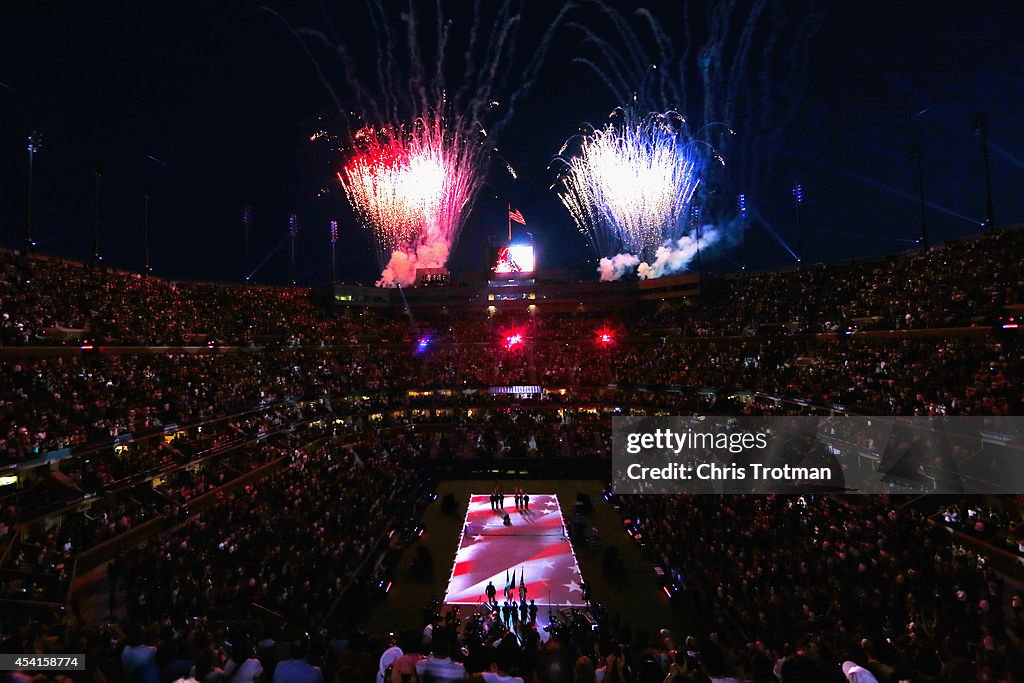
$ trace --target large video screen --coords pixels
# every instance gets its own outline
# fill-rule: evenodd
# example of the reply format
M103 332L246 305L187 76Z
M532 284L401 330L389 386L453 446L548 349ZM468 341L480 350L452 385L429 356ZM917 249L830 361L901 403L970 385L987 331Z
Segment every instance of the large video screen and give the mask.
M512 246L501 247L496 250L493 262L492 271L497 274L526 273L534 272L535 266L535 260L534 249L532 245L510 245Z

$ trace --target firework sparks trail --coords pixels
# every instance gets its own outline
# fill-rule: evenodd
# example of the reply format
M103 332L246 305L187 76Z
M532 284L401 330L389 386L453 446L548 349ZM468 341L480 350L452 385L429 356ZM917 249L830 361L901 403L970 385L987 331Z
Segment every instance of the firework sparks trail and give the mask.
M572 24L583 36L584 44L594 49L592 57L580 57L575 60L593 71L619 102L634 101L647 110L675 109L692 121L703 121L702 137L731 159L730 183L744 189L729 188L729 196L741 191L754 195L778 153L783 133L801 104L811 45L823 20L823 11L816 0L807 0L806 11L792 12L786 0L755 0L748 6L729 0L713 3L703 26L692 20L688 10L684 19L682 53L676 51L674 42L654 15L641 8L635 12L645 30L639 32L625 16L598 0L590 5L611 24L616 41L605 38L588 25Z
M288 26L316 67L319 78L335 102L349 130L342 167L337 176L360 222L375 238L382 275L379 286L408 285L414 281L416 269L444 266L474 205L497 147L498 138L513 116L517 102L535 82L555 32L575 4L565 3L539 39L530 41L532 52L524 65L513 66L520 21L521 0L487 4L475 0L466 32L457 36L454 22L445 18L441 1L422 17L413 1L401 13L398 25L380 0L368 0L369 20L375 36L377 58L372 70L376 86L367 86L359 77L360 68L341 42L313 28L294 28L274 10L266 9ZM339 59L353 109L346 109L310 45L324 47ZM448 56L459 55L465 67L451 85L445 79L452 75ZM507 80L513 72L518 79L516 87L507 87ZM458 48L456 38L466 39Z
M713 147L712 157L721 163L717 166L706 165L702 184L692 201L725 230L730 224L733 207L730 199L740 193L748 194L754 207L772 191L766 186L780 175L773 172L787 130L801 104L811 45L825 14L818 0L805 0L806 11L792 12L789 0L755 0L741 5L735 0L722 0L712 3L702 22L694 21L689 5L685 6L681 41L674 41L652 13L642 9L636 10L640 30L622 13L599 0L585 2L593 17L602 17L610 23L611 32L605 33L595 28L595 22L571 23L590 52L574 60L591 70L620 104L630 102L641 111L676 111L687 120L702 123L692 127L694 137ZM609 254L615 246L599 242L593 245L601 257ZM583 207L569 207L574 219L583 214ZM622 271L608 265L601 277ZM670 250L680 248L677 235ZM736 242L732 238L719 241L719 245ZM687 260L671 258L662 262L673 263Z
M688 208L701 181L705 165L705 147L689 138L682 119L673 112L638 117L628 110L620 113L620 122L611 122L582 137L578 153L562 159L560 198L580 231L589 237L599 256L610 257L617 250L650 259L666 241L677 240L689 214Z
M379 257L392 271L384 280L407 284L415 275L415 262L421 267L442 267L460 224L460 215L474 191L472 170L480 165L481 146L463 139L447 130L444 120L439 117L428 121L420 119L409 129L365 127L354 136L354 152L338 174L347 197L363 224L373 231L380 250Z

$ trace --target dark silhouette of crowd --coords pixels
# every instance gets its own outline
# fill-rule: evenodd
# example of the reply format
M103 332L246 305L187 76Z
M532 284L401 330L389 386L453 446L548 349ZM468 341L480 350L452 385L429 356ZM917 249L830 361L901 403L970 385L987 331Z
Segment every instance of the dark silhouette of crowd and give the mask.
M0 327L0 345L46 344L85 338L104 344L175 345L213 340L237 346L273 337L304 345L327 345L385 338L396 342L408 337L408 319L401 311L328 315L310 289L176 282L46 257L24 258L8 251L0 252L0 298L5 302ZM988 323L995 312L1021 303L1022 274L1020 260L1024 230L1016 229L937 245L929 248L887 258L832 263L790 270L707 278L699 305L687 302L651 307L630 323L673 329L685 336L734 336L771 328L783 331L830 332L853 326L863 329L908 330L963 327ZM546 327L566 340L594 334L592 328L559 320ZM446 324L460 341L479 341L480 325L470 319Z
M623 496L616 500L657 561L679 586L680 596L705 630L733 647L737 658L749 653L751 643L774 660L796 652L805 652L815 680L843 680L834 663L852 659L868 667L878 681L921 680L1007 680L1008 670L1024 676L1021 642L1024 630L1021 594L979 555L950 543L949 532L934 520L904 506L871 497L854 502L830 497ZM968 677L950 674L953 669L971 671Z
M492 683L677 683L715 681L1023 681L1024 597L978 551L953 543L950 529L1018 556L1024 554L1020 501L958 500L926 513L890 500L817 497L625 496L615 500L655 564L664 570L695 627L692 636L630 629L604 613L599 631L567 624L544 635L483 632L431 614L421 630L393 640L366 637L356 626L379 586L381 560L413 530L434 492L425 465L479 459L609 459L612 416L624 414L828 414L1013 417L1024 409L1024 351L1014 334L993 329L994 315L1021 305L1023 230L1012 230L883 259L706 279L700 299L637 303L635 311L419 313L414 321L400 310L331 311L306 289L175 282L55 259L0 252L0 462L17 480L0 488L0 599L40 605L29 617L4 612L1 651L87 653L91 666L74 680L169 683L183 677L213 683L260 680L402 683L470 677ZM104 627L67 597L78 561L99 555L111 547ZM117 541L152 526L125 550Z

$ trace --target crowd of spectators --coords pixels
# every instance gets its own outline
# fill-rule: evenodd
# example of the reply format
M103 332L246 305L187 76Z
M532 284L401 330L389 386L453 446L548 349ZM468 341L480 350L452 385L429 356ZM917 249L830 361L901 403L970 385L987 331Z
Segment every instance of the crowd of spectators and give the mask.
M1024 407L1024 354L1015 338L987 331L994 311L1020 303L1022 230L942 245L899 257L710 279L701 300L639 306L635 320L614 315L424 315L415 326L395 311L331 314L304 289L183 283L0 251L0 347L22 347L85 340L108 346L209 346L201 353L119 350L6 355L0 362L0 464L13 466L58 449L73 449L51 472L30 476L5 497L0 535L6 554L0 597L62 602L77 555L159 516L168 526L113 564L109 609L123 613L127 628L88 629L79 614L28 623L15 619L3 630L4 648L91 653L106 680L143 680L139 666L169 683L181 674L206 682L251 680L288 660L314 662L337 683L366 680L379 670L380 645L354 638L311 646L301 637L254 624L228 632L213 624L246 620L256 609L313 629L358 609L374 586L367 562L395 529L412 529L432 491L416 466L429 459L605 457L610 453L609 417L617 411L788 414L815 408L888 415L1017 415ZM1020 673L1024 606L982 558L952 545L937 521L1024 554L1020 520L990 508L950 506L931 519L875 501L851 506L829 498L634 497L618 502L709 637L687 644L606 629L600 639L557 633L548 641L483 638L435 624L432 639L405 638L405 674L424 668L491 674L486 683L569 680L599 683L726 680L729 674L763 682L791 667L786 680L842 681L841 660L860 661L878 681L895 683L903 673L946 680L1005 680ZM256 483L244 483L193 515L188 505L264 464L285 458L289 465ZM12 534L34 504L61 503L61 495L99 499ZM539 386L541 395L490 394L487 387ZM854 327L899 332L888 335L842 335ZM320 445L295 426L316 420ZM972 326L977 329L931 335L901 333ZM117 437L159 435L115 444Z
M867 667L878 681L923 680L1009 680L1008 672L1024 676L1021 640L1024 635L1024 614L1020 595L982 557L951 544L948 532L929 518L873 498L855 503L829 497L624 496L616 500L631 525L678 588L680 597L707 632L714 632L732 651L735 665L754 650L770 655L772 661L798 651L805 652L815 677L800 680L843 680L835 663L851 659Z
M319 346L382 339L396 342L411 339L406 316L396 310L335 316L307 289L176 282L50 258L21 259L14 252L0 252L0 300L5 301L0 327L0 345L44 344L83 338L106 344L155 345L205 344L210 341L242 346L273 338L296 344ZM1024 246L1024 230L1018 229L946 243L895 257L827 264L792 270L707 278L701 302L648 307L627 323L672 328L686 336L729 336L752 333L764 326L782 325L805 332L829 332L849 327L902 330L985 325L1000 308L1020 304L1024 281L1019 254ZM585 325L561 319L535 325L534 335L566 340L593 334ZM487 323L471 317L439 323L457 341L479 341Z
M577 414L572 423L566 423L558 414L545 411L516 410L491 416L485 423L479 425L473 424L462 430L455 441L473 449L475 456L484 458L507 457L579 458L607 458L611 451L611 423L606 417L596 412Z
M190 342L206 343L210 339L246 344L262 336L287 334L298 341L330 339L330 325L306 289L235 286L201 283L180 283L113 270L89 268L80 263L54 259L21 259L8 251L0 254L0 296L4 301L3 322L0 328L0 342L7 345L42 343L68 336L104 343L155 345L178 345Z
M288 400L389 390L401 406L407 389L459 389L494 386L537 385L545 388L622 385L753 392L871 414L948 415L1018 415L1024 393L1017 379L1024 369L1024 351L1010 340L975 335L954 337L787 339L764 339L722 342L689 340L663 346L622 341L614 348L596 350L581 345L540 344L513 351L490 345L448 345L415 356L405 349L346 350L111 355L98 358L63 356L0 364L0 452L7 461L25 460L42 453L195 420L207 419ZM435 393L433 405L458 404Z
M953 504L943 506L937 514L937 518L948 527L1001 548L1024 559L1024 516L1021 512L1021 504L1012 500L1001 500L998 507L975 500L958 501Z
M365 365L360 360L311 351L243 352L228 353L176 354L151 353L92 356L71 355L0 363L0 454L8 461L24 460L48 451L94 443L124 435L256 409L287 400L320 397L353 389Z
M967 317L1017 302L1021 277L1020 260L1013 258L1024 235L1020 230L956 242L893 258L714 280L701 304L652 309L633 328L614 318L559 316L468 316L421 321L432 333L427 347L411 354L412 341L420 335L396 314L365 311L332 318L306 291L164 281L52 259L22 261L10 252L0 253L0 296L4 303L3 340L28 329L20 343L46 343L42 329L87 329L89 339L104 339L132 343L185 343L187 337L221 338L244 344L269 334L319 346L374 337L376 342L335 351L179 354L102 354L90 356L13 357L0 364L0 456L10 461L156 427L243 410L292 397L421 387L454 388L520 384L552 386L627 384L738 389L843 406L853 411L906 414L1014 414L1021 408L1021 352L1015 344L985 336L889 338L793 338L776 335L745 341L696 340L685 333L736 335L759 325L790 322L808 331L832 330L834 321L875 318L879 326L895 330L971 324ZM684 337L652 337L641 332L652 323L681 327ZM597 329L617 331L606 344L596 340ZM512 348L503 341L511 330L524 340Z
M422 456L423 442L412 437L389 442L387 450L364 444L342 448L327 446L311 451L296 450L288 467L255 485L248 485L198 516L176 532L132 552L120 562L128 617L133 620L170 618L176 621L197 616L240 616L254 602L298 623L323 624L333 607L332 597L342 594L373 547L393 529L414 527L423 505L432 498L429 486L417 473L414 464Z
M259 439L245 438L224 446L221 458L212 452L193 453L189 443L180 444L193 458L174 448L177 457L159 469L110 483L89 476L79 480L84 485L73 490L64 489L65 500L53 490L41 484L23 489L20 508L10 499L7 508L17 525L19 520L30 522L21 525L21 532L14 540L2 566L4 580L0 586L0 597L30 598L47 602L63 602L66 597L73 563L79 555L146 522L163 519L162 529L187 515L190 503L203 494L221 489L233 481L272 461L289 456L298 445L324 431L314 423L302 422L305 427ZM159 446L148 445L139 452L165 451L167 446L161 441ZM223 424L220 430L229 432L235 425Z
M1020 303L1024 278L1020 260L1024 231L1014 230L939 245L895 257L819 265L809 268L731 276L713 288L705 310L712 311L705 315L697 314L685 325L700 336L739 334L763 325L795 323L802 330L812 332L832 332L852 323L868 328L905 330L928 328L946 328L986 324L986 318L1001 307Z
M582 345L538 344L515 353L492 347L476 348L462 347L426 360L423 364L445 363L445 373L433 370L426 375L433 378L460 377L466 385L539 383L546 386L603 384L722 389L757 392L812 401L824 406L839 404L854 412L889 414L1006 415L1019 413L1023 394L1018 382L1024 363L1022 352L1015 343L985 336L878 338L850 336L820 339L764 339L737 341L684 340L664 345L623 340L613 348L596 349Z

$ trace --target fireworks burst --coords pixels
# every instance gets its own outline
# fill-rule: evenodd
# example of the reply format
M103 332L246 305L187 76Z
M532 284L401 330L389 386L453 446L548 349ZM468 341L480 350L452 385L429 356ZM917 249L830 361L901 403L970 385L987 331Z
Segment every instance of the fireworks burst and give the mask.
M444 16L442 2L420 8L412 2L399 16L404 30L394 30L396 16L379 0L368 0L369 20L376 38L375 86L369 88L359 76L360 67L333 33L334 27L324 10L331 37L316 29L291 29L315 65L319 76L349 128L343 164L337 175L358 218L373 235L383 271L379 286L411 285L417 268L443 267L482 188L499 136L514 115L515 105L535 81L553 35L571 4L560 9L540 38L530 41L532 51L525 64L513 65L520 23L520 0L475 5L468 21L459 23L469 30L456 37L456 24ZM339 57L351 102L345 107L311 48L318 43ZM449 86L447 78L454 75L447 57L457 54L464 67ZM507 78L514 73L518 79L516 87L507 87Z
M562 164L559 197L570 213L579 230L589 238L599 257L611 256L619 251L649 258L667 241L678 239L689 215L688 207L701 183L706 161L705 146L691 139L681 116L674 112L639 117L628 111L619 111L621 122L612 122L581 137L578 152L568 158L558 157Z
M752 0L748 3L725 0L708 4L707 11L698 11L685 4L681 40L673 38L652 13L643 9L635 10L636 23L600 0L591 0L591 18L609 21L610 32L594 28L596 21L572 24L591 51L575 60L593 71L619 103L633 102L644 111L676 110L694 123L695 136L708 143L729 160L728 169L706 173L698 201L706 209L705 216L718 223L731 219L731 198L742 192L750 195L754 206L773 191L767 187L781 176L774 172L787 128L799 110L803 98L811 46L824 18L824 7L820 0Z
M390 259L395 251L414 256L422 247L439 242L449 246L455 242L462 212L475 190L472 173L481 163L482 147L448 130L444 119L437 117L430 120L419 119L410 129L365 127L354 135L354 152L338 175L347 197L363 224L374 233L382 262ZM447 252L442 257L435 248L431 263L419 267L443 267Z

